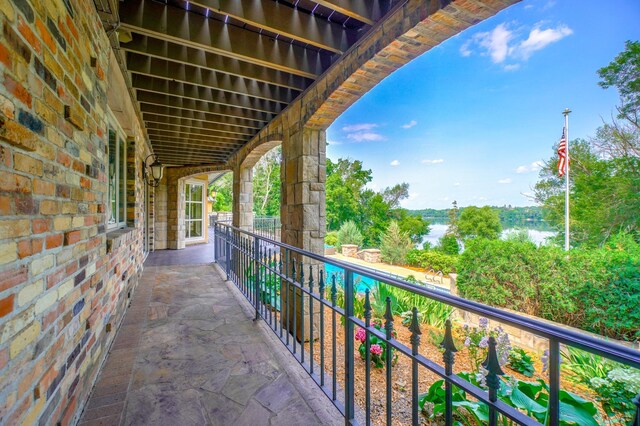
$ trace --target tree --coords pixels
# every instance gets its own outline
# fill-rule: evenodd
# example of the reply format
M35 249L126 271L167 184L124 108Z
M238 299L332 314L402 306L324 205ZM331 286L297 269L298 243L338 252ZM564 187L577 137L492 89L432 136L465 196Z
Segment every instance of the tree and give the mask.
M457 205L457 201L454 200L452 203L452 208L447 211L448 222L448 226L446 234L454 236L456 238L460 238L458 227L458 221L460 213Z
M280 212L280 175L282 151L280 145L265 154L256 164L253 169L253 211L258 216L279 216Z
M463 209L457 224L459 235L464 240L472 238L499 239L502 229L498 213L488 205L481 208L474 206L470 206Z
M443 253L449 255L456 255L460 253L460 247L456 237L452 234L446 233L439 239L439 250Z
M397 209L392 212L392 216L397 220L400 230L408 235L414 244L419 244L422 240L424 236L430 232L429 222L425 220L420 216L410 214L408 210L404 209Z
M326 215L327 229L332 230L336 230L345 222L349 220L356 220L361 221L363 209L361 195L364 190L365 185L371 181L371 170L367 170L363 169L361 161L352 161L348 159L340 159L335 163L327 158L326 169L327 176L326 185Z
M400 227L397 222L393 220L390 222L389 226L381 238L380 244L381 258L385 262L396 265L405 263L407 253L413 248L413 244L407 234L401 231Z
M617 108L619 118L623 118L627 120L638 128L640 128L640 41L627 41L625 44L625 50L616 56L610 64L597 71L602 80L598 83L602 88L616 87L619 91L621 103Z
M391 209L395 209L400 207L400 201L409 198L409 183L401 183L395 185L392 187L386 187L382 194L384 201L388 204Z
M362 246L363 241L363 237L361 233L356 224L352 221L346 221L340 228L337 233L337 241L336 243L338 247L347 244L357 245L358 247Z
M215 200L212 206L212 210L216 212L228 212L232 211L232 183L233 177L232 173L226 173L226 174L209 186L209 196L215 191Z
M606 145L611 146L614 142L592 142L579 139L571 141L570 206L570 225L572 246L599 246L605 243L610 236L619 232L629 232L637 234L640 230L640 196L640 158L617 153L615 157L598 153L593 146ZM565 204L564 179L557 176L557 155L554 154L540 171L540 179L535 187L536 200L544 206L546 219L558 230L558 241L564 240L564 208ZM615 138L615 134L599 130L595 139L604 135ZM639 132L635 132L635 139L639 138Z

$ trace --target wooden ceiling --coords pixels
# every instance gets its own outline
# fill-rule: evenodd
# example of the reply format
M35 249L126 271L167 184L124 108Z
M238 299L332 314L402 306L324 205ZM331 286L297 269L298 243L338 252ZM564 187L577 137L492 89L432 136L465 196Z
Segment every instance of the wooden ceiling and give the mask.
M330 0L322 1L300 0L124 0L119 3L117 30L120 51L124 52L125 63L153 149L165 165L191 165L225 161L308 87L375 24L390 9L392 0Z

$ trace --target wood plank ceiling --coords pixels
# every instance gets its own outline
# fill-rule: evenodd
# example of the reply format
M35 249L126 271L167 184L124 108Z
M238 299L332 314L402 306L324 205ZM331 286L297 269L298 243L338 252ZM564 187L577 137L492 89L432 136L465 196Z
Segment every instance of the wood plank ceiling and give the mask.
M223 162L251 138L331 66L389 10L392 0L163 0L124 0L119 3L118 41L126 59L126 66L153 149L163 163L170 165L185 165Z

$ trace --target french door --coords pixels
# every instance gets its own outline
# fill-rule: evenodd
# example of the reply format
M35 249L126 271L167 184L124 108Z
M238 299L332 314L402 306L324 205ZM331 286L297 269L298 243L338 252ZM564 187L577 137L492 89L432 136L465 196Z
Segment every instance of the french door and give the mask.
M205 207L204 190L204 182L188 181L185 186L185 241L193 241L204 240L204 211Z

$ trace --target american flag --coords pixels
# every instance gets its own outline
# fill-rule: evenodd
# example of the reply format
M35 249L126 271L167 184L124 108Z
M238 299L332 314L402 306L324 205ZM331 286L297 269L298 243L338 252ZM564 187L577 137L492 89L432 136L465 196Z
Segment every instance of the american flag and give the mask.
M558 149L557 151L559 156L558 167L558 171L559 177L564 176L567 168L567 145L566 134L566 130L563 126L563 131L562 136L559 142Z

